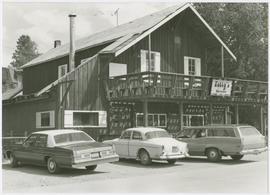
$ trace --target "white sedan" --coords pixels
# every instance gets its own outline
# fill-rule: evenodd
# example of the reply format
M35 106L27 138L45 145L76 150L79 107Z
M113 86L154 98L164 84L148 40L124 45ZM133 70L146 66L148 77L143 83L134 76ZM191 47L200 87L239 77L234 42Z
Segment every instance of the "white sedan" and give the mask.
M188 156L188 151L187 144L183 142L177 140L171 137L166 130L160 128L146 127L142 127L138 128L130 128L123 131L120 137L116 139L104 141L104 142L114 146L116 151L120 158L135 159L140 160L143 165L148 165L154 160L167 160L169 164L175 164L176 160Z

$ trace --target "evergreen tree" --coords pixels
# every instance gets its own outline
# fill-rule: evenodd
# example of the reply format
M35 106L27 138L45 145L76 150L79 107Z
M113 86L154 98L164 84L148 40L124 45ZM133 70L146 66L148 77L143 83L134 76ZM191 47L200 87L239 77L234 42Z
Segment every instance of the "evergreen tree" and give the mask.
M18 40L15 52L14 52L12 57L13 61L11 63L12 66L18 68L23 65L40 55L38 52L37 48L37 44L33 41L31 39L28 35L21 35Z

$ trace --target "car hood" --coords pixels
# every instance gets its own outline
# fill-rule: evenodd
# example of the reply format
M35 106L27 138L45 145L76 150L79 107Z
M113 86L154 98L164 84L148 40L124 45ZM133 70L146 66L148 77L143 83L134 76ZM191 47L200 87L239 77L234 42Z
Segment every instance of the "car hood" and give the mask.
M101 143L99 142L83 142L79 143L74 143L65 145L57 146L57 147L71 150L76 151L82 150L93 149L97 148L110 147L108 144Z

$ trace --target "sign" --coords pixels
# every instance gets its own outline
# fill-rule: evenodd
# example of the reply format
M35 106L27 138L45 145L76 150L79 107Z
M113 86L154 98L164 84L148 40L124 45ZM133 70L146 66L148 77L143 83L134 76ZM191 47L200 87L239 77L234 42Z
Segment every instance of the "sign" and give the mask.
M232 85L232 81L222 80L213 79L212 82L211 91L210 95L215 96L231 96Z

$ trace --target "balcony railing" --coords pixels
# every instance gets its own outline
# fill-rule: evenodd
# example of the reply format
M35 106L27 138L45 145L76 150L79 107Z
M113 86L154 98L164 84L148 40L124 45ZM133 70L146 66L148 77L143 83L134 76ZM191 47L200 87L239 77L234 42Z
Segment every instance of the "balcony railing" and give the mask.
M190 76L181 74L157 72L142 72L140 73L129 74L121 76L112 77L106 82L107 94L108 99L113 100L129 100L143 98L154 98L177 99L186 99L218 100L221 98L224 100L236 102L267 103L267 93L268 82L245 80L230 78L221 78L205 76ZM210 94L212 79L232 81L232 88L230 96L222 97L211 96Z

